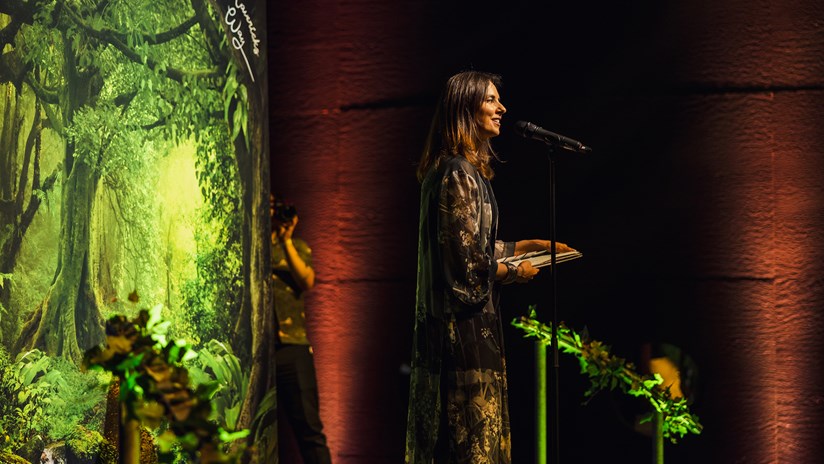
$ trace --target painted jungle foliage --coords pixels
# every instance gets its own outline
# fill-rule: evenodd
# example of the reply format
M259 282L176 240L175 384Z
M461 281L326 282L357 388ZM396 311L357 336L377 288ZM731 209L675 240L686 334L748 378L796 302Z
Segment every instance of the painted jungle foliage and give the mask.
M0 8L0 329L0 462L109 462L121 459L123 415L140 421L140 463L157 461L158 437L180 425L178 401L166 398L153 403L148 399L162 381L175 383L212 407L204 417L227 439L221 442L226 452L247 449L245 455L273 463L274 443L265 443L267 425L253 416L266 404L273 378L266 360L272 359L266 328L271 326L268 279L268 165L266 122L265 1L246 0L2 0ZM86 369L87 352L96 348L98 354L114 342L123 362L108 369ZM171 445L162 459L171 462L198 462L197 454L185 453L185 440ZM128 410L122 404L129 397L136 409ZM231 438L249 436L227 446ZM161 373L158 358L169 368ZM139 345L145 354L132 355ZM246 428L252 433L231 435Z

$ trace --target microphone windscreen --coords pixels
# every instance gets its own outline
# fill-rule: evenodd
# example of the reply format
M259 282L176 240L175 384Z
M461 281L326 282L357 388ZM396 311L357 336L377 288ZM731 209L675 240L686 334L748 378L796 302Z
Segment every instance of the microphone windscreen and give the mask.
M529 137L528 132L529 132L529 128L532 124L529 123L525 121L517 121L514 126L514 128L517 133L523 137Z

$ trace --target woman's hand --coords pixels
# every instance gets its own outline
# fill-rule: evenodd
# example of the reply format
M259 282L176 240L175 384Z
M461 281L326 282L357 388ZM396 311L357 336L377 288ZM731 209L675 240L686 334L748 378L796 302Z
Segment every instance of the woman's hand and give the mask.
M529 252L546 250L547 252L551 251L551 240L535 239L531 239L529 240L523 240L516 242L515 251L515 255L518 255ZM577 251L564 243L556 242L556 253L572 252Z
M529 261L522 261L518 266L516 272L516 283L524 283L528 282L533 279L535 275L539 272L539 269L534 267Z
M556 253L572 252L577 251L571 247L564 243L556 242ZM540 240L541 244L547 252L551 252L551 240Z

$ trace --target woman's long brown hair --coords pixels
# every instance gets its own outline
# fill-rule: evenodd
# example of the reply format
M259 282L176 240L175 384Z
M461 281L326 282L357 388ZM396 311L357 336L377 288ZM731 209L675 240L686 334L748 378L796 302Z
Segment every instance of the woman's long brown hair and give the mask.
M489 164L495 154L488 139L482 139L479 132L477 114L484 100L490 82L500 89L502 79L497 75L476 71L465 71L450 77L440 98L417 170L417 178L421 182L431 166L436 165L443 156L463 156L486 178L490 179L495 175Z

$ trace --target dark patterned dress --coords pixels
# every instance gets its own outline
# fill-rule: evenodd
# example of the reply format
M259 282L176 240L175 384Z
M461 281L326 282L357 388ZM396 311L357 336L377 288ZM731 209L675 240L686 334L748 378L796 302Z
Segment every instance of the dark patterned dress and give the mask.
M502 325L498 310L494 277L498 258L514 254L514 243L496 242L498 207L489 183L465 158L447 157L429 172L422 183L416 305L406 451L406 464L450 463L493 464L510 463L510 432Z

